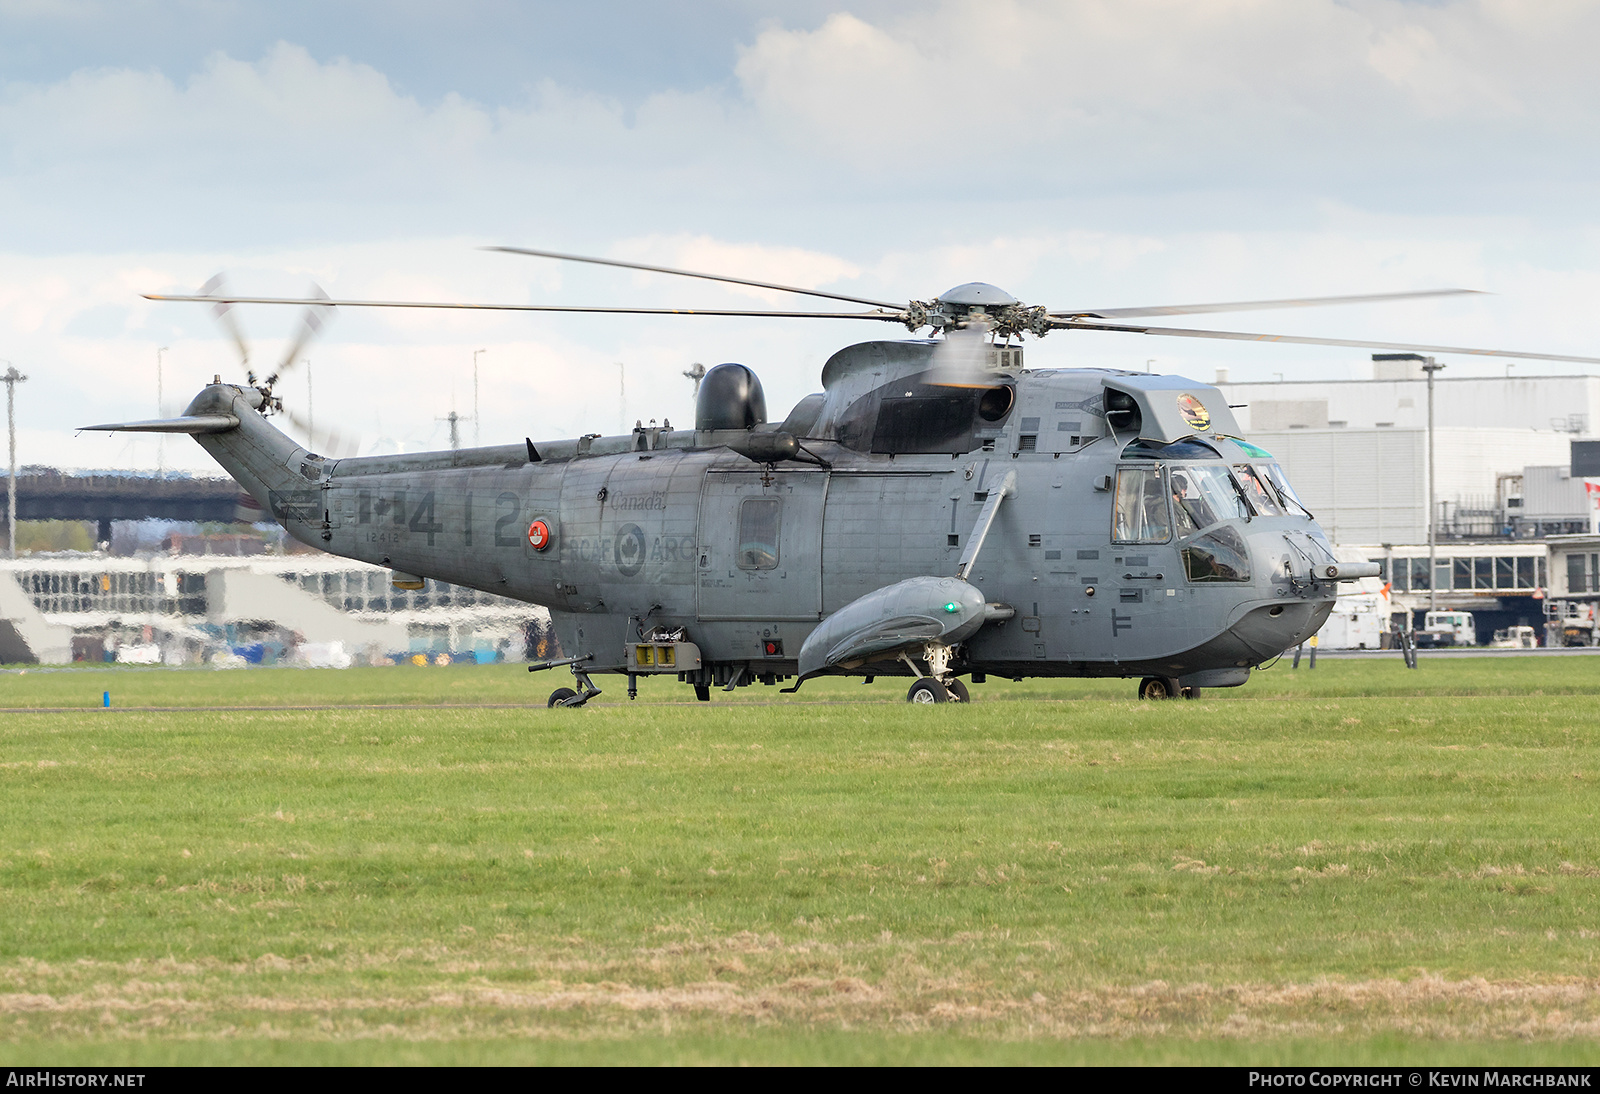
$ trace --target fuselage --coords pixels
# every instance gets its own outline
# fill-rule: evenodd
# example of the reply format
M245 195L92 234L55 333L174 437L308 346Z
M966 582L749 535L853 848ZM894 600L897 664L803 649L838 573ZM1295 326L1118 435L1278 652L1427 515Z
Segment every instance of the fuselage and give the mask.
M817 462L755 462L705 432L638 430L631 436L336 461L317 458L254 414L241 414L241 430L196 438L298 538L331 553L546 606L568 654L594 653L593 671L627 671L626 645L650 632L682 631L704 658L696 683L793 676L801 643L822 620L859 597L911 577L953 575L990 489L1009 471L1017 477L965 579L1014 614L985 625L958 650L958 671L1007 676L1163 676L1221 685L1242 682L1249 669L1314 634L1331 609L1336 586L1318 575L1332 551L1268 454L1239 439L1215 388L1182 382L1207 426L1171 440L1147 424L1161 407L1145 403L1143 430L1119 430L1116 392L1105 385L1134 383L1099 370L1019 371L1002 376L1007 401L960 422L959 398L919 386L909 363L836 369L827 393L801 404L784 424ZM199 396L189 413L236 411L241 389L217 384ZM880 662L855 671L893 673L898 666Z

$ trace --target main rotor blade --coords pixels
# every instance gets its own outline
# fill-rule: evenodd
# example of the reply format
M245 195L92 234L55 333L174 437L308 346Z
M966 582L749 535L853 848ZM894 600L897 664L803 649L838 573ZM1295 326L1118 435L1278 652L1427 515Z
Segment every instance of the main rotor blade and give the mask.
M1048 314L1053 318L1111 319L1252 310L1372 303L1447 296L1485 294L1478 290L1453 288L1447 289L1387 293L1238 302L1126 308L1092 309L1077 311L1053 311Z
M267 381L269 387L285 372L292 368L305 348L321 331L333 314L332 308L328 306L326 294L319 286L312 284L314 303L308 304L301 317L301 321L294 338L277 368Z
M638 270L721 282L887 308L900 309L904 304L890 303L815 290L738 278L616 260L505 246L492 246L481 249L492 251Z
M1093 330L1177 337L1349 347L1357 348L1475 356L1485 356L1595 364L1600 364L1600 357L1561 355L1530 352L1316 337L1266 334L1098 323L1073 320L1056 320L1052 325L1057 329Z
M744 317L835 318L905 322L902 312L824 312L722 309L686 309L465 303L350 300L166 294L142 294L145 299L174 302L196 302L216 304L317 305L329 307L356 307L586 313L660 315L690 315Z

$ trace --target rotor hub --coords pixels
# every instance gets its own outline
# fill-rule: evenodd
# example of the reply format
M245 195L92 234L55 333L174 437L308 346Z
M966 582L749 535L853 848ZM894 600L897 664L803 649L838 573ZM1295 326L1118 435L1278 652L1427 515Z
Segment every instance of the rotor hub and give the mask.
M937 297L935 302L950 309L979 310L992 313L998 309L1016 305L1020 301L995 285L978 282L971 282L954 287Z

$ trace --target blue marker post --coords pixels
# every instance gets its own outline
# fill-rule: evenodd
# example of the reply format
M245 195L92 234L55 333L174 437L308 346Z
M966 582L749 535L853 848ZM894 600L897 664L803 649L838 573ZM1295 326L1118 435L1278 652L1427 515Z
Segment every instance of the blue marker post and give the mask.
M109 691L104 691L102 698L102 704L104 709L109 709L111 705Z

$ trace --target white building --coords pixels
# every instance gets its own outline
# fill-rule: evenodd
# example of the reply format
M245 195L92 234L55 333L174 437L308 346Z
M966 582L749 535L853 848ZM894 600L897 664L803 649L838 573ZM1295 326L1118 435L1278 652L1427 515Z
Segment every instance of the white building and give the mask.
M1217 378L1249 439L1277 456L1297 489L1336 544L1414 544L1428 541L1427 382L1414 361L1375 361L1373 380L1231 383ZM1436 503L1440 538L1528 537L1584 530L1586 512L1567 475L1572 440L1600 421L1600 376L1450 377L1447 370L1437 375L1435 390Z
M527 636L548 630L546 610L499 596L434 581L414 593L391 587L388 570L326 555L273 556L159 555L132 558L91 555L35 556L0 563L0 662L102 660L136 648L138 658L176 664L242 657L247 660L304 659L306 649L320 647L320 656L376 663L408 658L496 660L523 660Z
M1373 362L1375 379L1232 383L1219 374L1218 385L1228 396L1230 404L1248 404L1234 411L1241 427L1250 435L1294 429L1425 429L1427 425L1427 382L1418 365L1409 361ZM1447 363L1435 380L1435 425L1477 429L1512 429L1588 435L1600 427L1600 376L1570 375L1484 377L1451 377Z

